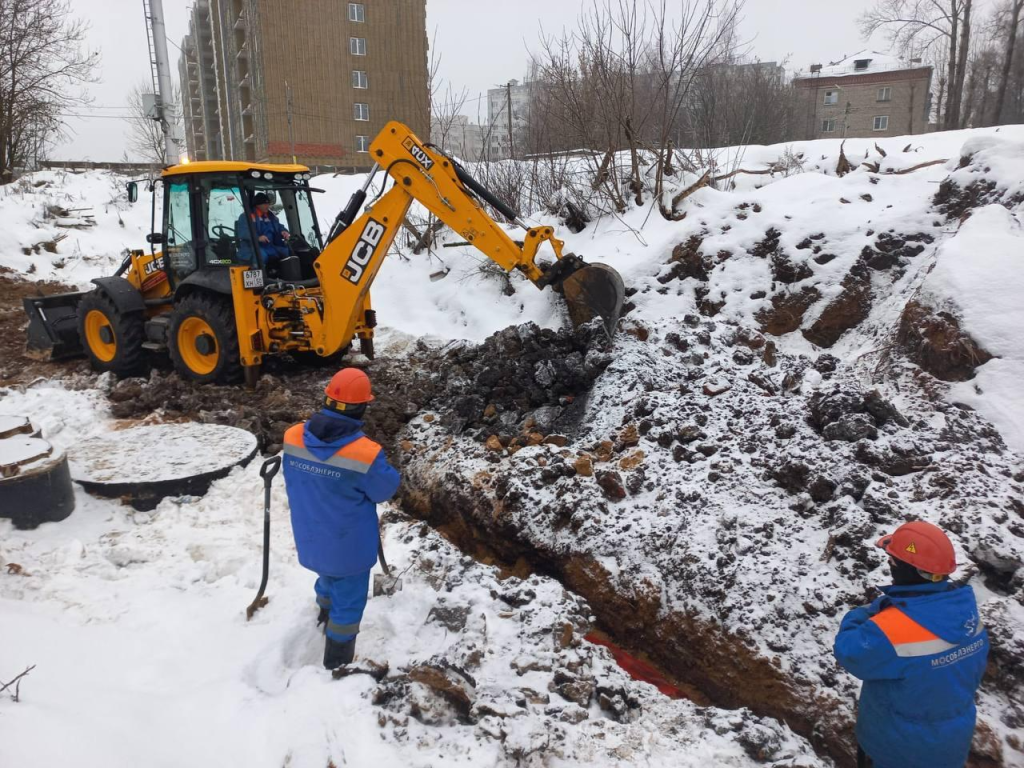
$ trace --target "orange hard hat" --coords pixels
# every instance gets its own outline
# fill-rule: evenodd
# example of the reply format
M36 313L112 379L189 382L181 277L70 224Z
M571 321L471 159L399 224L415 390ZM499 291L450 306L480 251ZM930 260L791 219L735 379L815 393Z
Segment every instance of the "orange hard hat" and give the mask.
M939 527L924 521L914 521L903 524L892 534L883 537L875 544L894 558L905 562L926 573L943 576L953 573L957 569L954 548L949 538Z
M325 390L326 396L332 400L343 403L350 404L367 403L374 400L371 390L371 384L369 378L365 372L359 369L350 367L342 369L332 377Z

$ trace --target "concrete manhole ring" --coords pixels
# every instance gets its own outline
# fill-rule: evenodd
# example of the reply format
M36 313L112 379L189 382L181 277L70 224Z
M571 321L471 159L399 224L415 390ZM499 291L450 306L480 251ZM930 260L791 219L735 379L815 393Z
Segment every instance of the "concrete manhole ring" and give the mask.
M90 493L103 497L124 499L138 509L152 509L166 496L203 495L214 480L224 477L236 466L247 464L257 453L257 438L245 430L223 425L191 423L134 426L86 440L69 450L71 477Z

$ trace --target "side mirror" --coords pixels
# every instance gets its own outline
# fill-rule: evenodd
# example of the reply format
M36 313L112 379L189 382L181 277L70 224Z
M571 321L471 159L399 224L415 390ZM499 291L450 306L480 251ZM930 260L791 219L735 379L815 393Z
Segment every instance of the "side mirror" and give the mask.
M138 198L138 186L135 181L131 181L127 183L127 194L129 203L135 203Z
M163 233L157 232L147 234L146 239L147 243L152 244L161 244L164 242L164 238Z

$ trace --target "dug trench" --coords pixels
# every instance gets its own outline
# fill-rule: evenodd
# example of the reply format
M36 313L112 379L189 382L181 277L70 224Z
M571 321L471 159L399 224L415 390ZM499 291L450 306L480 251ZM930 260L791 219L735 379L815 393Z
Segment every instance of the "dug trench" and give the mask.
M652 662L700 703L750 710L785 722L840 766L853 766L853 680L838 674L829 650L843 610L870 599L871 573L880 563L866 544L876 532L912 514L914 499L955 509L967 497L978 507L1007 504L1000 486L1010 464L995 433L971 412L947 407L941 429L918 413L908 420L875 392L862 392L836 359L784 356L758 331L689 316L649 328L628 321L613 350L597 327L559 333L529 325L503 330L481 344L455 343L436 348L420 342L368 364L376 396L365 428L402 470L401 508L438 529L467 554L520 575L533 571L548 574L588 601L597 625L618 645ZM106 384L114 417L133 420L194 420L245 427L257 435L265 452L278 451L283 431L318 407L330 369L280 367L265 374L255 389L190 386L168 371ZM1011 592L1018 587L999 542L977 547ZM974 766L1004 764L999 743L975 755ZM955 529L968 538L980 523L967 512L957 512ZM1014 677L1002 692L1015 699L1019 685ZM814 396L799 389L807 381L819 383Z

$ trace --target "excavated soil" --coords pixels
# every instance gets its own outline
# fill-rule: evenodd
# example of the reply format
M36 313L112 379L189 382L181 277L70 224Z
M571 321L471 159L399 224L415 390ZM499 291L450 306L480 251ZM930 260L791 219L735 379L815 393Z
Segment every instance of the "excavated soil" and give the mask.
M972 337L961 329L958 320L950 313L936 311L916 300L910 300L902 313L896 339L908 358L937 378L946 381L964 381L974 377L976 368L992 359L992 355L977 344Z
M942 427L933 416L907 417L877 393L852 387L837 359L824 354L815 361L766 354L768 343L758 332L688 317L672 330L636 327L616 351L636 359L611 363L600 399L590 393L590 419L620 418L622 399L634 403L602 440L593 423L567 419L570 405L549 420L522 408L530 400L479 376L495 359L465 357L457 371L444 359L423 355L407 379L413 389L441 387L403 432L394 458L404 467L404 509L438 528L463 549L522 574L532 569L554 576L588 601L600 627L628 648L642 650L673 677L695 686L719 706L747 706L758 714L782 719L842 765L852 765L852 681L838 675L829 648L840 617L848 607L866 602L877 558L869 545L879 528L891 528L914 513L915 502L946 509L942 523L965 538L987 530L980 509L1003 506L1015 515L997 473L1009 477L999 436L970 412L939 405ZM974 565L1001 594L1016 592L1020 571L987 533L973 548ZM807 565L780 565L790 539L800 542L823 537L813 560L832 561L830 584L808 582L803 597L787 596ZM749 619L740 596L754 585L785 600ZM512 382L526 370L545 371L545 361L535 355L525 362L505 358L497 365ZM799 394L800 381L834 379L810 398ZM747 520L728 510L734 503L751 515L751 492L765 512ZM536 338L536 328L503 331L504 338ZM993 687L1016 699L1012 675ZM809 631L821 644L815 652L807 646ZM497 391L506 398L500 405L490 399ZM979 751L973 765L990 759ZM798 651L793 632L803 632Z
M527 325L504 330L478 345L457 342L438 349L419 342L404 355L365 363L378 397L367 413L367 434L381 442L405 476L400 498L405 510L437 527L463 550L520 577L535 571L554 576L588 602L598 625L623 647L647 658L709 702L783 720L841 765L852 765L851 687L816 655L814 668L794 672L788 643L793 617L751 625L736 621L735 595L748 568L768 579L761 587L784 592L798 574L766 565L767 552L786 537L834 529L823 554L850 583L842 592L813 591L801 608L818 633L833 635L842 610L867 599L857 587L875 565L867 544L878 526L890 526L910 514L910 501L973 499L974 507L942 522L965 536L978 526L976 508L1003 504L985 485L986 478L1008 473L999 463L1002 442L971 413L944 406L942 430L906 418L878 395L840 384L836 358L823 354L816 360L783 357L759 332L687 315L665 329L628 323L613 356L598 325L560 333ZM102 380L116 418L150 422L188 420L239 426L255 433L264 452L278 451L283 431L318 408L331 369L298 367L282 361L270 364L255 389L191 385L165 369L124 381ZM757 524L728 517L692 532L714 531L715 541L688 540L686 519L702 521L715 512L716 497L739 498L749 491L792 498ZM1019 593L1023 570L997 541L987 541L972 552L976 566L1000 595ZM611 537L620 552L634 552L658 576L631 578L628 589L602 556L564 543L594 538ZM1006 639L992 641L1002 672L992 685L1016 701L1021 684L1019 649L1008 613ZM805 401L798 389L811 378L836 379L835 388ZM82 371L84 361L61 366L33 362L35 376ZM867 300L868 281L848 286L853 306ZM678 598L689 592L714 613L684 608ZM594 419L621 424L596 437ZM594 383L605 372L602 399L594 403ZM633 539L634 521L655 527ZM1013 524L1024 512L1008 503ZM1007 716L1024 718L1024 708L1014 707ZM7 306L21 302L12 290ZM998 611L986 620L999 626ZM893 481L910 477L909 488Z

